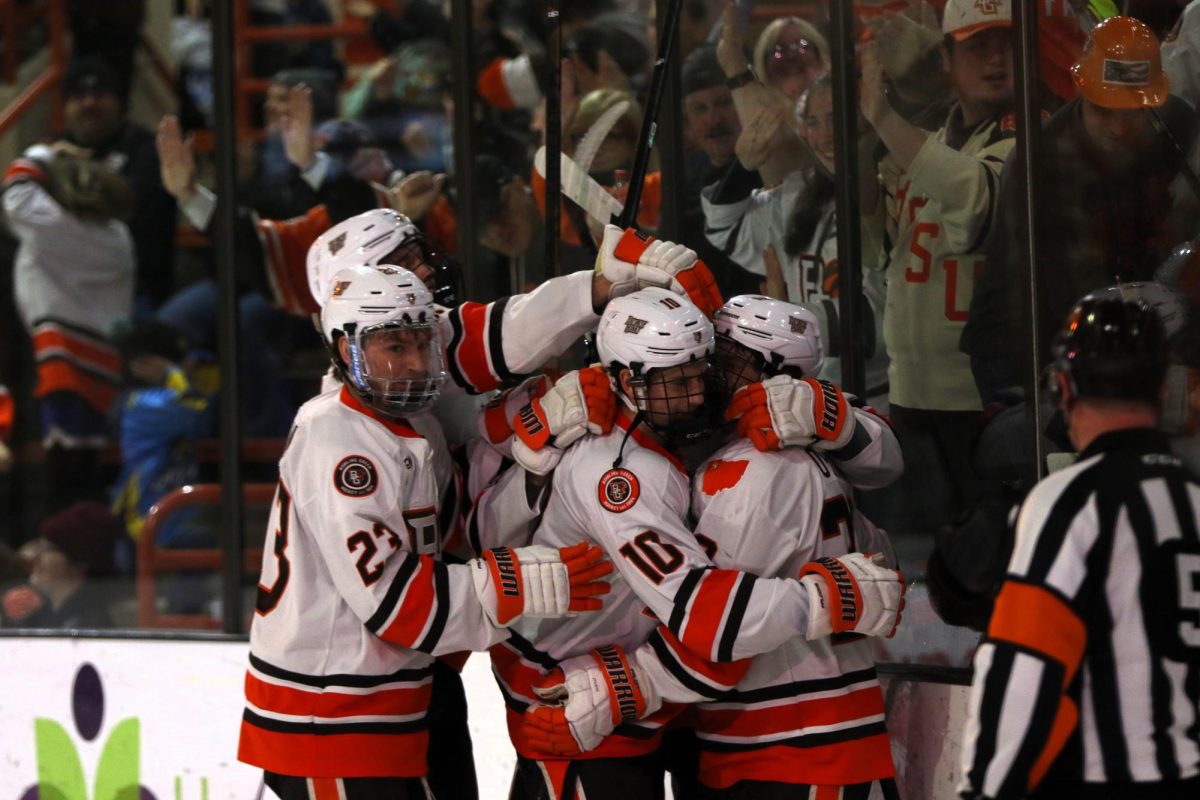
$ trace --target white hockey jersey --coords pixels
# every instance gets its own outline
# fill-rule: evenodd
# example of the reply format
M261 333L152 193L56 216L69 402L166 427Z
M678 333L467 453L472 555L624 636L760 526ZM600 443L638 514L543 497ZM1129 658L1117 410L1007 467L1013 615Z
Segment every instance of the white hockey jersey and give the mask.
M485 649L508 636L486 619L467 568L435 561L440 546L438 470L445 443L423 436L407 424L381 419L344 389L316 397L300 408L280 468L280 481L268 528L251 641L239 759L277 773L313 777L424 776L428 736L425 718L430 697L433 654Z
M716 569L686 523L691 486L682 462L639 427L628 436L629 420L623 413L610 435L585 438L568 450L556 470L551 495L533 542L555 547L585 539L602 547L614 565L613 587L601 613L516 627L519 634L493 650L493 665L508 705L510 735L519 753L530 758L544 758L524 740L519 714L536 699L530 683L565 658L613 643L632 651L649 641L669 679L690 690L676 695L663 690L664 699L715 697L733 686L746 666L723 663L771 650L808 627L808 592L796 581L762 581L739 571ZM678 712L670 705L642 720L621 726L586 758L615 757L644 754L656 749L663 721Z
M724 788L745 779L838 786L859 783L894 775L884 717L884 704L868 640L852 636L810 641L800 634L771 652L755 656L745 677L720 701L698 705L693 718L700 745L700 781L711 788ZM758 452L747 439L737 439L725 446L696 471L692 487L692 509L697 521L695 533L718 567L750 571L764 577L794 577L804 564L821 557L882 550L895 561L887 537L853 507L853 488L823 455L796 448L767 453Z
M880 163L880 178L885 193L888 245L884 338L891 363L889 368L890 402L912 409L972 411L981 408L967 356L957 349L976 278L985 263L983 248L996 214L1001 170L1016 141L1013 115L986 120L969 130L961 125L961 108L955 105L945 126L929 137L906 172L889 156Z

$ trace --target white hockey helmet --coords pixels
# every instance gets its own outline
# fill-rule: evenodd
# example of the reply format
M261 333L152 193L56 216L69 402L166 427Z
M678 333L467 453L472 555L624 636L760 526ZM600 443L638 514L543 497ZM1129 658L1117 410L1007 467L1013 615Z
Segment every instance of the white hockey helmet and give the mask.
M388 265L360 265L340 269L332 277L329 292L321 312L322 331L343 381L362 402L390 417L424 410L435 401L446 379L440 327L431 292L410 270ZM339 341L344 338L348 342L347 358L342 357Z
M726 381L732 384L748 377L754 382L786 371L796 377L816 377L823 364L823 346L819 320L812 311L794 304L758 295L739 295L726 302L714 315L714 326L717 339L718 363L727 372ZM738 358L736 349L726 346L727 342L734 342L755 352L763 360Z
M649 287L612 300L606 307L598 329L596 343L600 360L620 387L620 372L629 368L632 396L619 392L625 403L639 414L654 431L674 444L683 444L703 438L720 425L721 398L725 389L710 361L715 343L712 323L688 298L661 288Z
M410 218L392 209L379 208L360 213L333 226L314 241L307 253L307 274L310 290L320 306L328 298L332 277L338 270L348 266L390 264L416 272L421 265L430 268L430 277L421 276L439 304L451 306L461 302L461 281L457 265L436 249Z
M596 344L600 359L606 368L628 367L638 376L651 369L674 366L712 355L714 336L712 324L698 308L686 297L661 288L649 287L615 299L608 303L598 328Z

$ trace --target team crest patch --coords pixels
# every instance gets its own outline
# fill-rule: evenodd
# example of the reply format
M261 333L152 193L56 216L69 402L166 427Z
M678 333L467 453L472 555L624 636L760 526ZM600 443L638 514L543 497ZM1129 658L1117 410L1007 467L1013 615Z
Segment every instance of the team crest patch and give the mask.
M328 248L330 255L337 255L340 250L344 247L347 237L345 232L331 239L328 243Z
M629 334L637 334L648 324L647 321L631 316L626 318L624 329L624 333Z
M336 281L332 291L332 297L340 297L350 285L352 281Z
M603 475L599 482L598 495L601 505L607 510L614 513L621 513L633 507L641 494L637 478L631 471L621 468L616 468L610 470Z
M807 321L802 318L795 316L788 318L789 326L792 333L800 334L804 334L808 325Z
M351 497L364 497L373 493L377 487L378 483L376 468L370 460L365 457L357 455L353 455L342 459L335 468L334 477L334 484L338 491L344 495Z

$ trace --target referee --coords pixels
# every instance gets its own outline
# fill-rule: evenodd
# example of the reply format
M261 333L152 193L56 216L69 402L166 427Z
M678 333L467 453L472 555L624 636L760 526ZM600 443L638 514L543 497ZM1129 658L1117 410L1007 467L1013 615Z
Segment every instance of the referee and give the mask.
M1159 315L1143 302L1088 295L1071 311L1057 340L1047 378L1080 456L1075 464L1042 480L1030 493L1019 511L1014 551L984 639L977 652L963 752L964 775L960 787L962 798L1027 798L1198 800L1200 789L1200 484L1171 453L1165 436L1156 429L1160 392L1166 369L1166 341Z

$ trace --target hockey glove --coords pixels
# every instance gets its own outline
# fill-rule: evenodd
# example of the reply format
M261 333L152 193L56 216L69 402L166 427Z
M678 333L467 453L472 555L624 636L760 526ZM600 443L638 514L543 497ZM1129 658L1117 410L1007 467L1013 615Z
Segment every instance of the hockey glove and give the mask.
M744 387L735 394L725 413L726 420L738 419L738 434L749 437L759 451L777 450L785 447L810 447L823 450L838 450L850 442L856 427L856 418L841 390L829 381L806 378L798 381L786 375L778 375L761 382Z
M889 638L894 635L904 605L903 596L906 589L903 576L899 571L883 567L884 556L880 553L869 556L858 553L851 553L839 558L826 556L801 567L800 582L807 589L809 601L809 620L805 638L812 640L838 633L852 633Z
M533 398L517 412L512 427L516 435L512 444L513 457L525 470L538 475L546 475L556 467L566 447L587 433L606 434L613 428L616 412L615 396L609 376L599 367L588 367L565 375L542 396Z
M542 751L564 756L572 756L595 749L620 723L638 720L659 709L661 701L652 685L639 680L637 659L617 645L611 645L565 660L555 669L535 682L534 692L555 705L532 705L524 714L523 727L530 744Z
M709 318L723 305L723 299L710 270L694 251L682 245L645 236L632 227L623 231L614 225L606 225L597 268L612 285L610 297L618 297L649 286L657 286L685 295Z
M601 548L582 542L569 547L557 548L535 545L515 549L504 547L486 551L481 558L473 559L470 563L476 591L485 612L491 622L498 627L506 626L521 617L556 617L571 616L578 612L599 610L602 606L599 596L611 591L611 585L602 579L612 572L612 565L605 557Z

